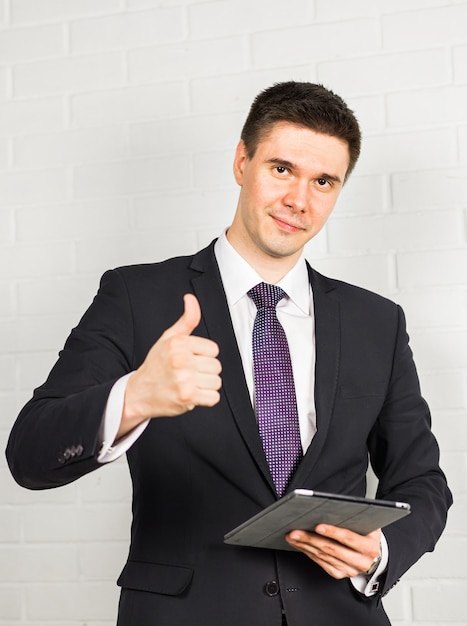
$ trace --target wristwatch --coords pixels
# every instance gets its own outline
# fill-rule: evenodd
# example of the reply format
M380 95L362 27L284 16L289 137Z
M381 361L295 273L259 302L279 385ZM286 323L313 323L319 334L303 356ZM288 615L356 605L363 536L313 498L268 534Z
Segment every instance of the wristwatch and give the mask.
M368 576L372 576L374 574L378 567L382 559L382 552L380 547L380 552L378 556L374 559L367 571L364 572L364 575Z

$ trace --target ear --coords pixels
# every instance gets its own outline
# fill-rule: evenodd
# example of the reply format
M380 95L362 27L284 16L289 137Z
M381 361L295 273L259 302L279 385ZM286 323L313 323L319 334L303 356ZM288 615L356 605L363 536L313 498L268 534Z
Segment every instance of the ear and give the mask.
M243 177L245 164L248 159L248 157L245 144L244 144L243 140L240 140L237 146L234 159L233 168L235 179L238 185L241 186L243 185Z

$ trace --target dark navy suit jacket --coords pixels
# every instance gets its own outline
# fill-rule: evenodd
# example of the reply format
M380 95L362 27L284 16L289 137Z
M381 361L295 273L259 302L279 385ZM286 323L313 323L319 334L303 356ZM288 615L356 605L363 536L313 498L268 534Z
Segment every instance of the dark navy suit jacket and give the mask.
M192 257L180 257L160 263L121 268L104 274L98 295L70 336L52 372L20 414L10 436L6 455L16 481L32 490L64 485L99 467L99 429L110 389L118 378L138 367L155 341L182 313L184 292L193 292L201 304L202 320L195 333L212 339L219 345L223 384L220 401L214 408L198 408L180 417L153 419L127 454L133 485L133 522L129 557L118 582L122 588L118 626L280 626L282 607L290 626L322 626L336 625L381 626L389 624L380 599L410 566L434 546L443 529L451 499L439 462L438 446L430 430L430 415L421 394L400 307L368 291L324 277L310 268L316 323L316 370L315 393L317 432L289 486L365 496L368 457L379 480L377 498L410 502L412 515L385 528L391 558L380 592L368 600L356 592L348 580L336 581L301 553L239 547L224 544L222 535L276 500L252 407L212 245Z

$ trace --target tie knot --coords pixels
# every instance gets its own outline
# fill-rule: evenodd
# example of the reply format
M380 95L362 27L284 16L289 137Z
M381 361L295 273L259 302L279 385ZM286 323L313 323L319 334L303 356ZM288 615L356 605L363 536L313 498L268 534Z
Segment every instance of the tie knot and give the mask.
M262 282L257 285L248 291L248 295L254 302L258 309L263 308L271 308L275 309L279 301L285 297L287 297L285 291L278 286Z

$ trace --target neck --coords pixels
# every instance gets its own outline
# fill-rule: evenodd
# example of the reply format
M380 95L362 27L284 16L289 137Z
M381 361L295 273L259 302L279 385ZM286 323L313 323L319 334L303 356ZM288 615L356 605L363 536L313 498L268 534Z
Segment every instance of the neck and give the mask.
M257 272L264 282L275 284L279 283L284 277L297 263L302 253L291 256L285 257L275 257L265 254L260 250L252 249L250 245L244 244L240 240L231 236L229 228L226 234L228 241L240 256Z

